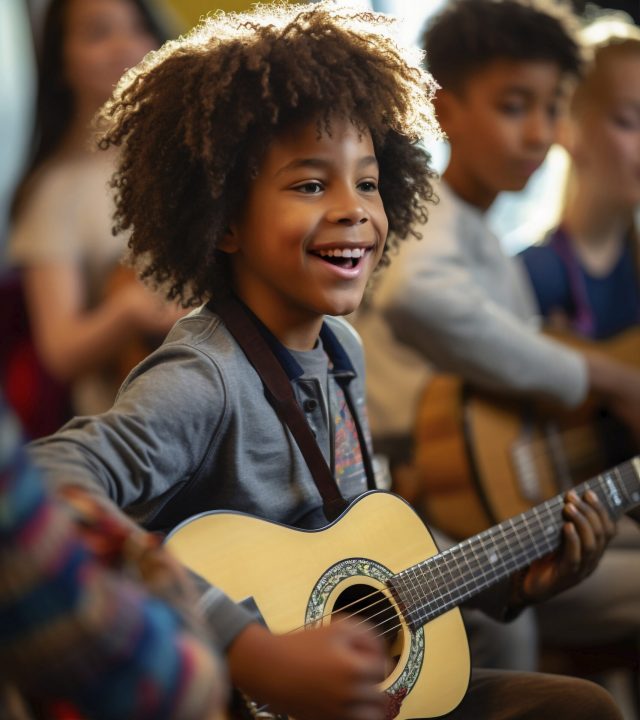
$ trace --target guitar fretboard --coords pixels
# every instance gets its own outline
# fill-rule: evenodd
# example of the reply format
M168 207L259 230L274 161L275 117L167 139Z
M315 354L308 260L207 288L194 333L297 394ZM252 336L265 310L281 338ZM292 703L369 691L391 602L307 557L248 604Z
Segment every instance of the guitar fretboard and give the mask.
M562 516L563 496L559 495L528 511L501 523L395 575L390 584L403 609L408 624L415 629L495 584L558 548L562 539L561 528L565 521ZM588 490L594 491L614 519L640 502L640 460L636 458L575 487L575 491L581 496Z

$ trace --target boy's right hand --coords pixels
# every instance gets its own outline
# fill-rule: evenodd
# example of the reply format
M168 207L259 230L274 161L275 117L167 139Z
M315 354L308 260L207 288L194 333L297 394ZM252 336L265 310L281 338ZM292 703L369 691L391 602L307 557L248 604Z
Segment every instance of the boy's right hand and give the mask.
M232 682L256 701L268 704L272 711L286 713L300 720L381 720L385 717L386 697L376 686L385 676L385 663L382 644L367 627L349 620L341 619L328 626L282 635L274 635L258 624L248 625L234 640L228 652L228 660Z

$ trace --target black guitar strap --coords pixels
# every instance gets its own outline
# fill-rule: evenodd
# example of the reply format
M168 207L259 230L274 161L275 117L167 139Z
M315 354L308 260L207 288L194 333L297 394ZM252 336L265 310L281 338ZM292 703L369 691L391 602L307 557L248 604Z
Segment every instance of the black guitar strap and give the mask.
M328 521L332 521L340 515L347 506L347 502L341 494L334 477L321 451L295 396L290 380L270 347L241 304L233 295L207 303L210 310L218 314L262 380L268 398L282 422L289 428L306 462L323 501L323 510ZM363 458L369 459L364 447L362 451Z

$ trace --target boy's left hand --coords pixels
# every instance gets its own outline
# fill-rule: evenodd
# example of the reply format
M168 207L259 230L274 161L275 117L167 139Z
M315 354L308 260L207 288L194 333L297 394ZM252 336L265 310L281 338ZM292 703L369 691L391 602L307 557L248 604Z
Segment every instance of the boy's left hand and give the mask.
M525 604L541 602L578 583L588 576L596 567L607 545L616 532L616 525L603 505L593 491L587 491L581 499L573 489L566 494L563 515L567 521L563 526L563 540L560 550L533 563L523 575L520 590L521 598Z

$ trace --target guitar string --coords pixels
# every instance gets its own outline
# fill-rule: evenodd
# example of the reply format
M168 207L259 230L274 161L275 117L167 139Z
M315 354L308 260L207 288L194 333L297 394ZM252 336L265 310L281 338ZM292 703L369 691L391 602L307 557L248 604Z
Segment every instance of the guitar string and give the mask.
M385 588L380 588L351 602L337 610L326 613L311 621L289 631L292 632L303 629L310 625L314 625L334 615L343 615L344 611L357 605L368 599L382 595L379 599L360 609L358 612L347 616L343 619L348 619L360 616L362 613L371 609L381 602L388 602L388 598L381 591ZM528 521L525 517L518 516L517 521L519 525L513 524L509 531L510 535L502 539L507 542L517 537L519 530L526 526ZM472 540L478 540L480 536L475 536L474 538L470 538L442 553L438 553L425 561L427 563L433 561L437 558L441 558L455 549L470 544ZM482 569L484 565L476 558L475 562L469 561L466 568L472 573ZM410 570L414 570L424 563L420 563L419 565L408 568L395 576L397 577ZM561 498L552 498L559 505L564 504ZM482 542L489 537L482 532L480 542ZM411 612L414 608L408 606L408 612ZM544 531L542 531L542 537L544 537ZM498 526L492 529L495 531Z
M384 602L389 603L388 599L384 594L382 589L378 589L367 595L362 597L338 610L327 613L314 620L311 624L315 624L326 618L336 614L341 614L349 607L353 607L356 603L361 603L365 600L376 596L380 596L378 600L361 609L356 613L346 616L348 618L358 617L363 612L370 610L380 603ZM468 562L466 567L467 575L477 573L479 569L486 578L487 573L484 569L485 563L480 562L476 557L475 562ZM424 564L428 566L435 563L436 558L441 558L450 550L434 556L418 566L402 571L405 573L409 570L418 570ZM508 544L515 537L517 538L518 529L514 526L511 530L509 535L504 537L503 541ZM411 613L417 608L423 606L424 602L420 601L414 605L408 604L405 608L407 613ZM440 597L434 596L430 602L431 603L444 599L440 591ZM471 577L462 585L467 586L475 579ZM484 588L497 581L494 577L490 582L485 583ZM364 617L358 624L370 621L370 617ZM530 562L532 558L525 555L525 560ZM516 569L517 565L513 566L515 567L510 568L512 571ZM545 537L544 532L538 540ZM302 629L305 625L295 629ZM463 572L460 577L465 577ZM403 574L398 573L397 577ZM458 548L465 543L461 543ZM380 613L376 613L373 617Z
M584 444L582 436L589 432L581 428L568 428L566 429L551 427L547 436L537 437L523 441L519 441L521 447L532 449L532 459L552 457L555 452L548 448L550 436L568 438L563 443L563 449L572 451L577 447ZM601 457L602 453L594 448L593 442L589 442L589 450L581 454L580 461L585 464ZM612 424L614 420L607 420Z
M620 489L628 501L632 498L631 488L631 483L635 483L637 485L638 478L634 470L633 473L627 471L632 470L629 462L626 467L626 473L624 468L614 468L610 473L616 473L622 486ZM395 632L403 627L403 623L402 621L397 625L392 627L377 635L377 637L382 637L391 632ZM602 485L600 476L585 484L590 486L590 490ZM429 618L430 612L434 612L431 609L425 616L424 618L418 618L421 627ZM427 603L421 602L419 605L424 608L432 604L432 601L425 602ZM522 567L526 566L527 562L532 559L527 557L526 550L523 548L526 560ZM462 595L458 598L457 597L456 605L463 601L463 600L467 598ZM446 611L446 605L435 609L441 611L438 614ZM467 594L467 596L471 596L479 590L476 586L475 590ZM382 623L380 623L372 628L375 629L383 625L386 620ZM513 569L515 570L520 561L516 560L516 565ZM454 604L452 604L448 609L455 606ZM637 498L637 490L636 492L636 500ZM488 583L487 586L491 584L492 583Z
M530 521L535 515L534 510L538 511L538 515L543 510L549 515L558 511L559 507L564 505L563 496L558 495L532 510L508 520L478 535L468 539L448 550L437 554L423 562L402 571L394 577L398 577L411 571L417 572L423 566L435 566L437 558L441 560L448 554L453 554L453 550L460 553L463 547L467 545L471 548L475 557L475 562L467 561L465 569L461 573L459 580L466 575L473 575L479 570L486 576L485 568L486 564L479 561L472 546L473 541L482 544L488 539L493 539L499 529L503 536L502 542L507 545L514 539L519 540L523 528L529 531ZM312 621L295 628L288 632L293 632L318 623L335 615L343 615L345 610L376 596L380 598L361 609L357 612L340 619L347 619L361 616L363 612L370 610L382 602L388 603L389 599L384 594L381 588L351 602L341 608L322 615ZM515 565L509 570L514 571L519 567L523 567L536 558L529 555L520 542L521 552L524 551L524 558L517 559L513 552L512 564L515 559ZM529 532L529 537L536 544L544 540L549 540L548 530L540 526L535 535ZM408 605L405 609L408 615L416 609L440 600L444 600L444 596L439 592L440 598L436 596L426 603L420 601L412 606ZM584 490L601 487L603 479L599 476L582 484ZM480 591L499 581L500 578L494 578L478 589L476 580L476 591ZM558 524L558 528L551 528L560 531L564 520L548 517L553 521ZM559 542L555 542L551 548L547 548L544 554L552 551L559 546ZM475 579L471 577L462 584L466 586ZM369 622L369 618L363 618L357 625ZM626 478L620 476L619 480L626 486ZM507 560L504 564L509 569L509 561ZM379 615L384 609L376 613L372 617ZM402 627L402 623L396 627L392 631ZM504 530L505 526L510 526L506 533ZM535 518L539 525L541 518ZM467 593L467 597L474 593ZM380 625L374 625L374 629ZM384 635L391 631L385 631ZM491 573L496 571L490 569ZM525 561L522 565L521 560ZM507 577L509 573L503 576Z
M530 450L531 461L550 458L553 466L554 451L549 448L550 436L567 438L563 443L563 448L566 452L564 460L569 461L566 455L571 453L576 447L585 445L582 437L589 431L582 428L560 428L549 424L547 436L537 437L520 442L520 446ZM602 453L595 449L593 442L589 442L589 450L581 454L579 466L588 466L591 462L602 458ZM613 425L616 421L612 418L599 419L600 424ZM557 469L552 467L551 474L557 474ZM571 459L574 467L576 464L575 459Z
M461 598L464 594L471 595L474 591L478 591L487 587L497 580L494 577L493 581L486 582L483 586L478 586L478 582L472 577L467 579L462 583L458 583L457 589L461 594ZM438 606L438 599L444 600L444 595L439 598L435 597L425 602L421 600L412 607L408 605L408 614L410 614L416 609L431 605L435 603L435 609L445 612L447 608L447 601L442 605ZM510 562L508 561L502 564L512 572L518 568L521 560L525 559L525 564L531 560L530 556L525 552L524 558L514 559ZM376 617L385 611L392 610L394 618L398 615L392 608L386 607L377 613L362 619L359 624L370 622L372 618ZM403 623L401 622L397 625L395 625L381 633L375 637L382 637L395 631L403 627ZM382 626L389 621L391 617L382 619L383 621L373 625L372 628L374 630ZM459 580L462 580L466 575L473 574L473 568L470 573L461 572ZM471 586L472 593L463 593L462 588ZM439 567L434 563L434 567L440 572L441 577L443 577ZM423 590L420 580L418 583L418 589ZM453 593L448 593L452 596L449 602L453 599ZM452 573L451 580L455 579ZM478 568L483 566L478 563ZM456 601L461 602L460 597ZM426 573L422 572L423 578ZM514 567L509 567L512 563ZM504 576L509 576L509 572ZM427 616L431 613L427 612ZM428 567L429 571L432 568ZM455 606L452 603L451 607ZM384 597L381 602L385 599Z
M378 589L364 596L333 612L324 614L312 622L318 622L334 614L342 613L347 609L368 599L381 594L382 589ZM513 523L509 531L509 535L504 540L508 542L516 538L519 532L528 523L527 519L520 518L517 522L518 524ZM465 545L471 545L471 540L477 540L478 536L465 541L447 551L434 555L425 562L433 561L437 558L441 558L456 548L460 548ZM484 567L484 563L480 562L476 557L475 562L471 561L467 563L467 568L471 573L476 572ZM388 601L384 596L378 600L363 608L358 612L346 617L353 617L363 612L372 608L378 603ZM396 575L399 576L415 568L409 568ZM555 499L558 505L562 504L560 499ZM481 538L480 542L486 540L488 536ZM408 608L410 612L414 608ZM540 537L544 537L543 533Z
M468 544L473 551L473 541L482 543L483 539L492 537L496 535L499 528L503 536L502 542L506 544L514 537L519 540L519 530L523 527L530 524L529 522L530 518L535 517L537 510L538 515L544 511L548 515L555 514L555 522L560 530L563 523L562 519L557 516L558 506L565 504L561 496L556 496L530 512L524 513L491 529L485 533L468 539L459 545L452 548L429 559L434 562L440 557L448 553L454 557L458 571L460 571L454 552L464 544ZM632 495L630 491L630 482L634 482L637 484L638 478L635 471L626 478L627 473L622 469L614 469L611 474L615 473L621 486L618 490L623 493L627 502L631 499ZM381 595L379 602L384 602L389 603L389 598L383 593L383 589L378 589L364 597L354 601L340 610L340 614L348 607L361 602L368 597L375 595ZM602 489L606 477L603 475L581 485L585 490L590 489L595 490ZM369 622L371 618L376 616L391 609L393 616L384 619L383 622L373 626L374 630L382 626L396 616L396 612L393 607L385 607L373 616L360 621L362 623ZM400 622L396 625L386 629L382 633L378 633L376 637L383 637L402 629L407 622L403 622L401 617ZM536 539L536 535L540 534L541 529L544 537L550 541L541 525L538 530L531 535L532 539ZM524 550L524 566L532 559L521 544L521 549ZM405 572L421 568L425 563L421 563L402 572ZM305 625L316 624L326 616L326 614L321 617ZM511 562L515 562L514 570L523 558L519 560L514 557ZM481 565L474 552L476 563L479 567ZM370 603L369 608L373 607L378 603ZM626 463L626 467L632 469L630 463ZM423 619L419 618L421 623L420 628L424 624ZM508 568L509 562L502 563ZM473 564L469 562L468 566L473 568ZM535 518L539 524L541 518ZM464 578L464 571L460 576ZM428 619L428 612L424 619ZM332 615L336 612L332 612L327 615ZM424 607L425 603L419 603ZM505 526L508 528L505 533ZM402 574L398 573L396 577ZM430 602L426 603L427 607Z
M424 617L417 617L419 626L424 625L427 620L437 616L457 606L467 598L485 589L501 579L497 576L485 582L479 582L472 576L457 584L458 598L452 592L450 598L447 602L442 594L425 601L420 600L412 606L410 604L405 615L410 615L416 610L426 611ZM524 556L518 557L514 555L512 559L503 563L505 569L510 572L503 573L503 577L507 577L518 568L526 566L532 559L525 551ZM392 626L377 634L376 637L383 637L403 628L405 624L410 624L411 620L400 616L398 624ZM386 618L381 622L373 625L371 629L375 630L385 625L392 618ZM424 593L422 580L418 579L418 588ZM371 618L367 617L362 620L358 624L366 623ZM471 573L462 573L459 580L463 579ZM441 576L440 568L436 567ZM381 614L386 608L375 615ZM394 612L394 618L399 616ZM432 572L432 579L436 580ZM423 579L426 573L422 572Z

